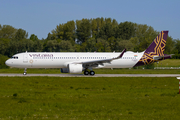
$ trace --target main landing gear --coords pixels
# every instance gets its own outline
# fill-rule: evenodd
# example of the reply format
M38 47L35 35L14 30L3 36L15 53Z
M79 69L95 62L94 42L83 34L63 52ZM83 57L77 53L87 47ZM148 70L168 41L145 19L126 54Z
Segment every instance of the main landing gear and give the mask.
M86 70L84 71L84 75L88 75L89 74L93 76L94 74L95 76L95 72L94 71L90 71L90 72Z
M27 75L27 68L25 68L24 71L23 75Z

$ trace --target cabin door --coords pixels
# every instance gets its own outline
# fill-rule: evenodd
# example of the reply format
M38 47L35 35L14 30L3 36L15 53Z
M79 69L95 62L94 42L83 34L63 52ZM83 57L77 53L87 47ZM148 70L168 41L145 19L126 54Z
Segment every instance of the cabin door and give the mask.
M25 54L23 56L23 63L28 63L28 56L29 55Z

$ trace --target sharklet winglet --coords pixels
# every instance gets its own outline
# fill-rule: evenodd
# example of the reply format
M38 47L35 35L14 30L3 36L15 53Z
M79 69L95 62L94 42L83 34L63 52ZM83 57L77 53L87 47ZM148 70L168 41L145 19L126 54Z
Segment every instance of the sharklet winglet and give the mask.
M121 58L126 51L126 47L119 56L113 59L117 59Z

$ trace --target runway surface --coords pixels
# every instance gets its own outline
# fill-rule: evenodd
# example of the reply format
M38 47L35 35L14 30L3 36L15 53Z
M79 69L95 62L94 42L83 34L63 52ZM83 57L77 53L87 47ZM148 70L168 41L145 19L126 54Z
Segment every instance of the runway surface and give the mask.
M93 76L80 74L29 74L25 75L21 74L0 74L0 76L4 76L13 77L17 76L20 77L31 77L36 76L34 77L41 76L56 77L180 77L180 74L97 74Z

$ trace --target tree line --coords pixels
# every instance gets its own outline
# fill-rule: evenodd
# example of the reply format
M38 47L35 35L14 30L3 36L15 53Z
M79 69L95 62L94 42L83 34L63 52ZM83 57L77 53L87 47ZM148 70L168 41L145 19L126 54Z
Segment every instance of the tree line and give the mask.
M115 19L107 18L95 18L93 19L85 19L73 21L69 21L65 23L57 25L52 31L48 33L46 39L38 39L37 35L33 34L32 33L28 39L28 31L21 29L17 29L9 25L0 25L0 54L4 56L10 57L14 54L27 51L30 52L95 52L93 51L100 52L120 52L125 48L129 51L140 52L145 50L149 46L159 33L161 31L156 31L150 26L128 22L129 21L118 23ZM180 58L180 43L180 39L174 39L168 35L165 51L166 54L176 54L174 58Z

